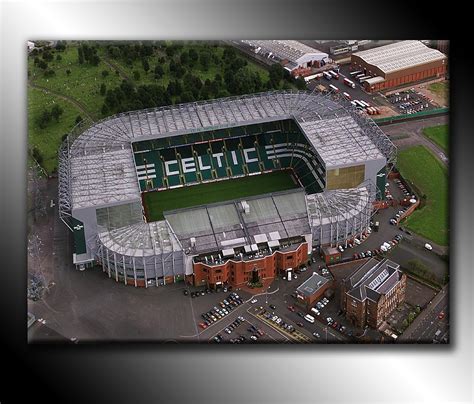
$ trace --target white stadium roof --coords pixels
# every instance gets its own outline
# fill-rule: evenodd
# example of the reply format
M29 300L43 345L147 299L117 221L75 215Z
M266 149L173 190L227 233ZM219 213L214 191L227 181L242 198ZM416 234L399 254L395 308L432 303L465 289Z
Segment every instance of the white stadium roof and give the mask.
M96 123L78 135L69 136L60 153L60 175L62 179L59 190L63 195L63 204L68 210L94 206L98 207L140 200L140 194L131 145L133 141L167 137L188 133L198 132L285 119L295 119L327 167L387 157L388 162L395 158L395 147L372 120L359 114L355 109L341 105L327 96L319 94L300 91L285 92L281 91L184 104L168 107L123 113Z
M437 50L428 47L419 41L413 40L408 40L355 53L353 54L359 57L369 64L377 67L386 74L409 68L423 64L446 59L446 55Z

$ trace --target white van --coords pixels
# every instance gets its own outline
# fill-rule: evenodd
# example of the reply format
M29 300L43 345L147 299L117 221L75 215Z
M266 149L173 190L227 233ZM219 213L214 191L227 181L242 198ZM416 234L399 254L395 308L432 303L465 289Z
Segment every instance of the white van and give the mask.
M311 323L314 323L315 322L315 318L312 316L308 314L307 313L304 317L305 320Z
M311 311L317 315L320 315L320 311L317 309L313 307L311 310Z

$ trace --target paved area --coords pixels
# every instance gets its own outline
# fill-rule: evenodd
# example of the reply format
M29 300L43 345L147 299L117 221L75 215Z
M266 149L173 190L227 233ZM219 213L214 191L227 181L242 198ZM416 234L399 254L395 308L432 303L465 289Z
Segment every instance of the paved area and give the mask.
M446 115L419 120L409 121L388 125L384 125L382 129L385 134L392 138L395 145L402 150L417 145L424 145L429 149L446 165L448 165L449 159L441 148L429 139L423 135L423 128L428 127L447 124L449 123L449 117ZM396 137L401 134L405 134L409 137L399 138Z
M449 320L448 305L449 301L448 292L448 286L445 286L432 300L426 309L420 313L420 314L407 329L399 339L400 342L436 343L449 343ZM441 312L445 313L443 318L439 318Z

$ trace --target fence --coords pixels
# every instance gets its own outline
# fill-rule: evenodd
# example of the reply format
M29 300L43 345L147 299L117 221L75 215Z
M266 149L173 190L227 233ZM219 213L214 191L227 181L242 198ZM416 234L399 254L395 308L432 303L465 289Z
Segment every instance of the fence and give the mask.
M419 119L446 114L449 112L449 107L439 108L430 110L426 110L418 112L413 114L407 115L398 115L389 117L374 119L374 122L380 125L385 125L390 124L396 122L401 122L409 120L414 120Z

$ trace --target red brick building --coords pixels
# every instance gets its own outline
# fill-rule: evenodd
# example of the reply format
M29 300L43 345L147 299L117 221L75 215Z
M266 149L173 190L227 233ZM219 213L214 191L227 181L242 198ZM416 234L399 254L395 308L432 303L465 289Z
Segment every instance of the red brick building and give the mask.
M432 78L441 78L445 76L447 67L447 56L439 51L428 47L420 41L408 40L355 53L351 57L351 70L363 72L367 78L361 82L365 90L369 92L379 91L404 86L416 82Z
M313 275L309 278L297 288L296 293L297 297L309 308L313 306L315 302L322 298L324 294L333 284L333 280L324 277L317 274L318 273L313 273Z
M259 249L253 253L246 252L244 248L239 248L233 249L233 257L228 259L218 258L217 253L213 254L208 254L195 257L193 264L194 286L203 286L214 287L218 285L226 285L239 286L247 284L252 279L253 271L257 271L258 277L261 280L274 279L278 272L283 272L290 268L296 268L307 263L308 259L308 243L300 240L301 241L284 248L278 249L272 249L265 245L256 247ZM212 256L218 259L212 261L208 258Z
M382 323L393 311L397 306L405 300L406 282L406 275L399 269L399 265L387 259L380 261L372 258L360 267L342 282L341 293L341 307L345 314L347 319L354 325L362 328L367 325L375 329L379 327Z

